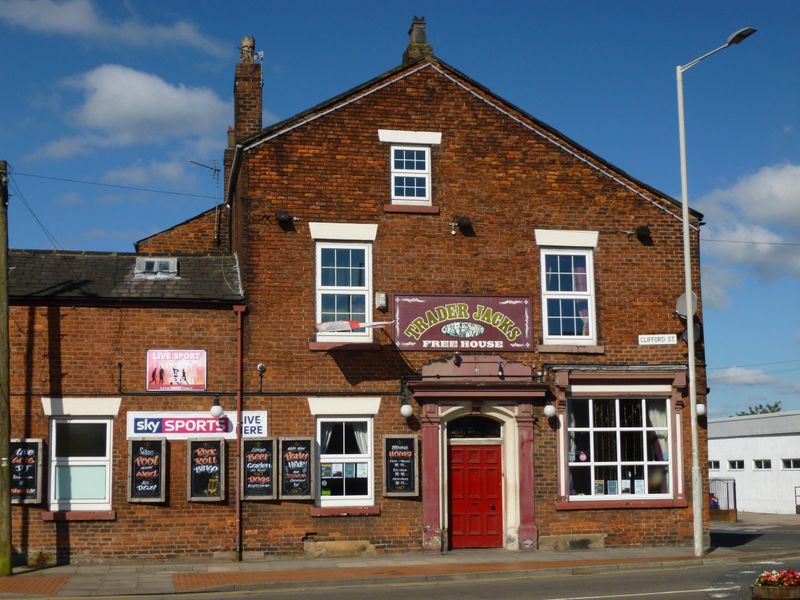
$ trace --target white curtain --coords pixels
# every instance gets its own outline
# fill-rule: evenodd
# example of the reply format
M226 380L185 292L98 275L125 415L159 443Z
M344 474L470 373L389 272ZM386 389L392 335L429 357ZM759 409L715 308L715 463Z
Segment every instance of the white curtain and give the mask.
M666 401L658 401L647 401L647 427L667 427ZM654 458L657 460L667 460L668 455L667 442L667 434L665 430L664 432L648 432L649 442L652 448Z
M331 441L333 431L333 427L337 425L333 423L322 423L321 428L321 449L320 453L324 454L328 453L330 441Z
M353 429L360 454L368 454L369 452L367 425L367 422L352 422Z

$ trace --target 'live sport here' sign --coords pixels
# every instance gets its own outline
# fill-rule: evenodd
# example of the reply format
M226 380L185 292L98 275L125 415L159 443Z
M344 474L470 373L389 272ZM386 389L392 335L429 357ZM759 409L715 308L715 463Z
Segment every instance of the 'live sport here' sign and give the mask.
M227 413L218 419L214 418L207 412L198 411L188 412L132 412L127 413L127 436L138 438L154 437L172 439L183 439L205 437L232 439L236 438L237 412ZM267 411L243 411L242 437L265 437L267 433Z

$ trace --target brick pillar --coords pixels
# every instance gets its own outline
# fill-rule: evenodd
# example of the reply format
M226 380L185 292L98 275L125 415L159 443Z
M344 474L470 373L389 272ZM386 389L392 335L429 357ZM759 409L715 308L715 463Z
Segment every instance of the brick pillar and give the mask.
M422 490L423 512L423 552L438 552L442 550L444 541L440 518L440 477L439 468L440 446L440 417L438 413L438 405L434 403L427 403L422 405L423 412L421 421L422 437Z
M531 404L519 404L516 420L518 429L519 453L519 500L520 522L518 534L519 550L524 551L534 550L538 548L538 531L535 520L534 500L533 451L534 420Z

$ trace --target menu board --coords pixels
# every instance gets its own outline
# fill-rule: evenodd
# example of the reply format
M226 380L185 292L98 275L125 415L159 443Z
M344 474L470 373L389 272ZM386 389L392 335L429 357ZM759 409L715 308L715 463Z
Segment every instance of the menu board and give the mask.
M384 496L418 496L418 471L417 467L418 441L415 436L383 436L384 478Z
M291 499L313 499L313 438L280 438L280 466L281 478L280 497Z
M188 499L192 501L222 501L225 496L225 439L206 439L188 439Z
M15 504L38 503L42 500L41 470L42 462L42 439L11 439L10 444L10 490L11 502Z
M163 502L165 498L165 481L166 439L138 439L134 438L128 440L129 453L128 502Z
M242 442L242 499L274 499L276 495L276 488L274 479L275 473L275 438L244 438Z

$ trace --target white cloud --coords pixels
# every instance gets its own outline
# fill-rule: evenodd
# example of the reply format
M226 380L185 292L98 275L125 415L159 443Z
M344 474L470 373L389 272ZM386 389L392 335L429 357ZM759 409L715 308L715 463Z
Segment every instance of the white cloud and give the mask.
M760 277L771 278L787 275L800 275L800 251L795 240L788 239L777 233L761 225L741 223L727 223L722 226L714 227L703 233L703 238L709 239L703 245L704 253L720 261L748 265L752 266Z
M64 82L84 93L83 103L71 113L74 126L82 128L82 133L50 141L32 154L33 158L64 158L86 154L100 148L119 147L145 143L162 143L173 138L188 139L195 143L210 137L218 136L217 144L222 143L227 121L232 111L229 103L219 98L213 90L203 87L188 87L181 84L170 84L157 76L119 65L104 65Z
M107 43L124 44L140 47L187 46L211 55L222 57L229 55L230 51L220 42L200 33L193 23L182 20L166 26L146 24L132 17L116 23L100 14L91 0L3 0L0 4L0 19L12 25L36 32L78 36L83 38Z
M718 265L712 264L704 264L702 272L702 299L704 307L719 310L727 308L730 304L731 300L727 293L727 289L740 285L741 280L731 270L723 268Z
M146 164L140 160L128 167L107 171L102 178L104 182L117 184L137 186L153 186L161 183L180 184L185 184L190 177L186 169L185 161L172 160L165 162L152 161Z
M756 172L741 178L730 187L715 189L697 202L698 209L706 214L711 224L713 219L719 218L725 221L742 218L749 222L759 224L771 224L800 231L800 165L787 163L762 167Z
M800 383L782 383L775 386L776 392L783 395L791 395L800 396Z
M752 369L736 367L731 367L723 369L715 370L710 370L708 376L710 383L718 385L760 385L773 382L775 378L760 369Z
M82 197L78 193L74 192L68 192L59 198L58 201L59 203L67 205L76 205L81 204L84 202Z

